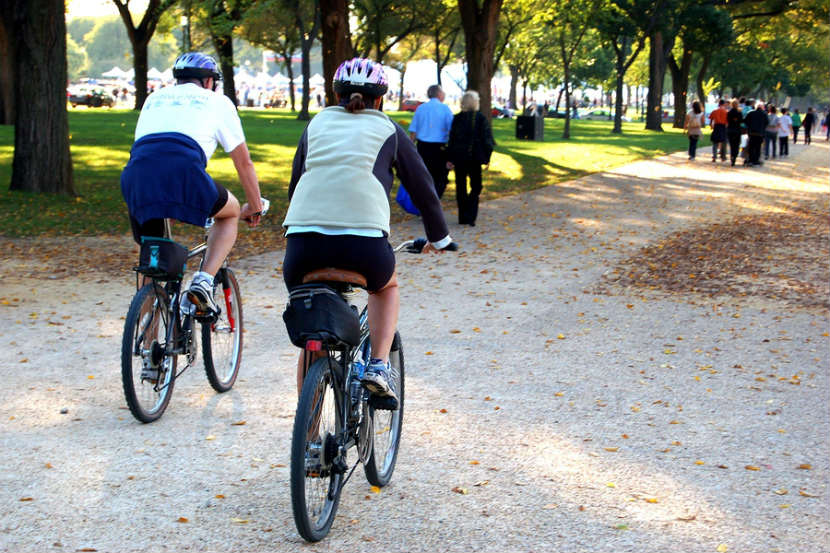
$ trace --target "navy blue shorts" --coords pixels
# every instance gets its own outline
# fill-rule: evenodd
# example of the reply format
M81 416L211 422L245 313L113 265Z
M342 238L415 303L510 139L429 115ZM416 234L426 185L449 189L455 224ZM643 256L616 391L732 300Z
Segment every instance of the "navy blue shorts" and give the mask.
M160 237L164 237L164 219L150 219L141 224L130 214L130 223L134 238L137 243L141 244L141 236ZM222 209L226 204L229 197L229 193L227 189L218 183L214 183L218 193L218 197L210 212L209 216L212 217Z
M333 267L357 272L366 278L368 290L373 292L382 288L388 283L395 271L395 255L386 237L375 238L350 235L328 235L310 232L287 235L286 253L283 263L283 274L286 285L289 290L301 284L304 276L311 271L328 267Z

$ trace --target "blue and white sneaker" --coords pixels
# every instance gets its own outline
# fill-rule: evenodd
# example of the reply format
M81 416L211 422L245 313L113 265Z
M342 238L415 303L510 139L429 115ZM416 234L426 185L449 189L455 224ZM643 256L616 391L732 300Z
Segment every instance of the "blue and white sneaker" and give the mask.
M376 396L393 398L397 402L397 395L390 382L391 367L389 362L385 362L379 359L372 359L365 369L361 382L363 386Z

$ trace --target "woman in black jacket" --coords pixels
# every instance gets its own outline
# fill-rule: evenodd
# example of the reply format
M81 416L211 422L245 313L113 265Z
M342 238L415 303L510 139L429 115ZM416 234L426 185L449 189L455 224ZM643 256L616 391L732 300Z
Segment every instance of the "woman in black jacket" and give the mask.
M482 190L482 165L489 165L491 153L495 144L489 122L485 116L479 112L479 94L475 91L471 90L464 93L461 100L461 112L455 115L452 122L447 150L448 156L447 169L455 169L456 193L459 223L474 226L477 217L479 196ZM469 193L467 186L467 177L469 177Z

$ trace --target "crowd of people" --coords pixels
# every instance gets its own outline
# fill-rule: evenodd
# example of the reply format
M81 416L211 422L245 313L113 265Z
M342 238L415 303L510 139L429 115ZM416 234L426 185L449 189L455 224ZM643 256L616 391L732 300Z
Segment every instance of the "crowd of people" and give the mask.
M729 101L720 99L717 108L708 114L708 125L711 130L712 162L716 162L719 156L722 162L727 160L727 143L732 167L740 157L746 166L762 166L761 155L763 149L764 161L789 155L790 137L793 144L797 144L799 131L803 130L804 144L810 145L814 131L824 128L825 140L830 140L830 109L821 116L812 107L808 107L803 117L798 108L791 111L788 107L777 107L771 103L764 103L759 100L740 98ZM685 119L684 128L689 140L689 161L696 158L697 146L707 124L706 116L699 101L694 101Z

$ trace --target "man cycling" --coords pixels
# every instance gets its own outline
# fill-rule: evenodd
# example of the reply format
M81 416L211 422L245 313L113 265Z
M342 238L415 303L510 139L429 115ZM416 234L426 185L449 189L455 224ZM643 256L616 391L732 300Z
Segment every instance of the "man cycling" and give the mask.
M333 80L338 105L325 108L314 117L303 133L295 155L289 189L290 203L283 226L287 228L286 252L283 267L284 279L289 290L301 284L304 275L313 270L332 266L357 272L367 278L368 314L373 356L364 373L363 384L372 393L397 399L396 392L389 385L389 354L397 325L399 304L394 252L388 242L390 211L388 198L395 170L421 213L429 242L424 251L440 251L452 242L431 177L415 147L402 128L379 110L388 85L382 65L366 59L354 58L339 65ZM297 376L298 388L302 383L302 355Z
M226 96L215 92L221 76L215 58L196 52L179 55L173 66L173 74L178 84L160 89L149 96L144 104L137 123L130 159L121 176L122 193L128 206L133 236L140 243L141 236L164 236L164 217L203 227L208 216L216 221L210 231L202 270L195 273L187 296L200 312L218 311L213 298L213 279L235 243L240 215L254 228L259 222L262 206L258 182L235 106ZM218 142L233 161L247 200L241 208L235 196L212 179L204 169Z

